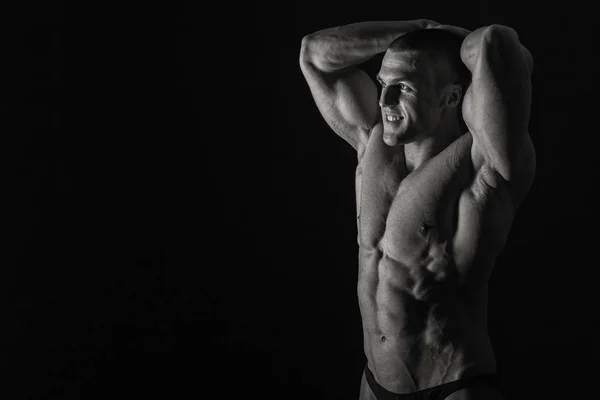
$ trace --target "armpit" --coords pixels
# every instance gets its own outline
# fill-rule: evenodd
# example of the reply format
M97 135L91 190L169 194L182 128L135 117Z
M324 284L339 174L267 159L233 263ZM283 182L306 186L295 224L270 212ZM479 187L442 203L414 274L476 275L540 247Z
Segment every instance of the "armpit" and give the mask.
M488 164L484 163L475 174L471 189L474 199L476 203L482 205L489 201L491 197L501 198L512 201L510 194L510 184L502 176L498 171Z

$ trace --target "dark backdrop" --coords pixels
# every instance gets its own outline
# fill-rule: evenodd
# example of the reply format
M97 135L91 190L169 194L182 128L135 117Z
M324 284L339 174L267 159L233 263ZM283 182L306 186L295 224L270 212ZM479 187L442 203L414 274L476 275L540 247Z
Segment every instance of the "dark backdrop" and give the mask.
M8 156L16 155L15 215L14 274L10 273L10 302L16 317L11 329L10 364L19 392L14 398L51 399L141 398L150 394L172 398L205 398L356 399L363 362L361 329L356 296L357 254L354 193L355 153L324 124L297 66L301 37L324 27L365 20L427 18L472 29L495 22L514 27L535 58L534 93L530 131L539 157L535 185L518 215L491 282L489 324L507 399L544 398L555 393L575 398L592 389L598 370L598 318L595 305L598 215L595 188L598 177L595 137L596 81L594 28L589 9L547 10L526 16L521 2L470 2L456 4L424 2L414 6L373 2L366 4L295 3L276 6L229 6L220 14L199 6L177 9L175 15L153 8L152 19L109 12L118 22L66 25L60 8L27 11L5 36L6 95L2 105L7 137L17 139ZM375 72L377 58L366 67Z

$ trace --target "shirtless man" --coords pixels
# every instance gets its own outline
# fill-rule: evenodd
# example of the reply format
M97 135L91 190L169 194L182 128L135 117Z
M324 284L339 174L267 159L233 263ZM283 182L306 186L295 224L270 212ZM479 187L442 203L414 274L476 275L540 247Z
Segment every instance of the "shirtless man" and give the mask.
M362 319L366 363L360 390L360 399L502 399L501 392L494 385L496 362L487 327L488 282L498 256L504 246L517 210L530 188L535 174L536 156L528 131L530 113L532 56L520 43L515 30L498 24L471 31L426 20L398 22L366 22L325 29L306 36L301 43L300 66L320 112L330 127L357 151L356 192L358 226L359 268L357 291ZM382 93L378 96L377 86L358 65L385 51L378 75Z

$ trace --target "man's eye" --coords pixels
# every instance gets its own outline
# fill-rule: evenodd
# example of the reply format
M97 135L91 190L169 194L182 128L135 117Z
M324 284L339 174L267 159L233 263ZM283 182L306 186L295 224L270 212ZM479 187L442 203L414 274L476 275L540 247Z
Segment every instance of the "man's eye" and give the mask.
M397 86L399 86L401 90L409 90L412 89L408 86L404 84L400 84Z

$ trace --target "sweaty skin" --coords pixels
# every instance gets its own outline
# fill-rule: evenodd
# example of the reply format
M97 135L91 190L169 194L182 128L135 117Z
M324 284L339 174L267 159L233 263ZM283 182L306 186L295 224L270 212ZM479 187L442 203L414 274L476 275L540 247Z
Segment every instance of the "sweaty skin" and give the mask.
M386 52L377 79L381 82L382 92L379 99L362 71L350 67L379 52L385 52L390 41L404 32L433 27L431 22L420 20L400 23L374 23L344 27L345 32L326 30L305 40L300 64L319 109L332 129L357 150L356 191L359 264L357 291L363 326L364 349L369 367L380 385L394 393L409 393L470 376L496 372L496 361L487 328L488 282L496 261L504 246L517 210L530 188L535 173L535 154L527 129L529 119L531 56L519 43L514 32L508 27L485 27L469 34L464 40L461 55L473 78L459 109L455 86L440 94L434 90L434 75L441 73L426 56L417 52ZM336 54L331 55L317 45L333 38L353 36L352 45L362 49L363 56L344 59L340 55L348 44L340 44ZM466 388L453 393L448 399L493 399L498 393L481 388ZM460 133L456 123L456 112L461 112L470 131ZM374 398L362 378L361 399ZM370 48L360 45L361 35L370 36ZM510 62L511 67L496 68L501 59Z

